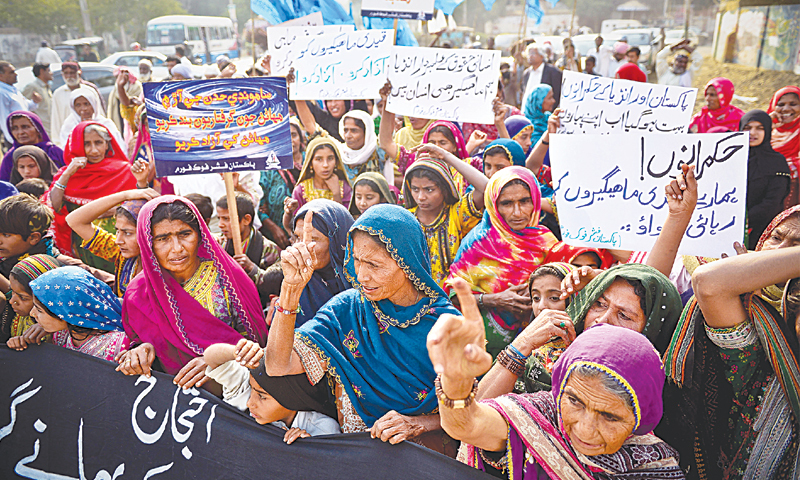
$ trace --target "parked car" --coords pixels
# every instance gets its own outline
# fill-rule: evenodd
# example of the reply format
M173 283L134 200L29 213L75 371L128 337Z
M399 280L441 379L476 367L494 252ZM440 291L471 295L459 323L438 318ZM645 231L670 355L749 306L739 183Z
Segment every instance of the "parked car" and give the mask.
M153 65L152 74L153 81L159 81L169 76L169 71L166 65L166 55L158 52L148 51L125 51L115 53L101 60L99 64L128 67L132 72L138 76L138 64L143 59L150 60Z
M113 75L114 67L111 65L107 65L91 62L81 62L82 78L96 85L106 102L112 89L115 88L115 78ZM29 83L35 79L32 71L32 67L25 67L16 70L18 75L18 79L15 85L21 90ZM51 64L50 69L53 75L53 79L50 83L50 87L54 91L61 86L65 84L61 71L61 64Z
M684 27L679 29L671 29L665 31L665 45L672 45L678 43L684 39ZM691 42L692 46L697 46L701 44L701 39L696 30L693 30L690 26L689 33L689 39Z

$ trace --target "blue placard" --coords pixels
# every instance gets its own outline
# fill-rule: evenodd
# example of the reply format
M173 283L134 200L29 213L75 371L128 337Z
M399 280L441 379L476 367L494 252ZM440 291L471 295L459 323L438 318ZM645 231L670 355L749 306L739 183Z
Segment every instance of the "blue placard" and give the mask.
M293 163L286 81L281 77L257 77L237 79L218 79L144 84L145 100L157 175L162 176L292 168Z

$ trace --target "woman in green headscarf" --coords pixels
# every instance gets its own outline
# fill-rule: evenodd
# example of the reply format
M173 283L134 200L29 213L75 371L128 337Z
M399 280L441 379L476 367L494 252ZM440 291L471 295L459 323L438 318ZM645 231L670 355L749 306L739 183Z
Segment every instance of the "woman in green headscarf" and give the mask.
M639 264L623 264L604 271L581 267L567 276L563 284L568 289L562 296L576 292L565 312L545 310L498 356L498 362L482 380L478 396L482 398L492 398L511 392L518 378L522 379L528 393L550 387L550 376L553 365L570 343L585 330L603 322L643 333L662 355L667 349L674 330L680 317L682 305L678 291L668 278L650 266Z

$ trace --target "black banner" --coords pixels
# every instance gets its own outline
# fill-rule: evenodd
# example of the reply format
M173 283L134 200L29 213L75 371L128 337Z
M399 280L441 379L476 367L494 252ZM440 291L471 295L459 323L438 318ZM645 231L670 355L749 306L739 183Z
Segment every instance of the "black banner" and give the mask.
M51 345L41 345L19 352L0 346L0 478L27 478L41 480L216 479L360 479L364 478L397 479L484 479L489 477L449 458L409 442L393 446L371 438L366 434L339 435L299 439L292 445L283 444L283 431L273 426L261 426L247 416L204 391L195 389L183 390L172 383L172 377L155 373L152 378L123 376L110 363Z

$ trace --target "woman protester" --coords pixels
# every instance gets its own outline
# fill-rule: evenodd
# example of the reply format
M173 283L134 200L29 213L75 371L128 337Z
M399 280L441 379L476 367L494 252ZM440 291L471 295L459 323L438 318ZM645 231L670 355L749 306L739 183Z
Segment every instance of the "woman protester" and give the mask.
M314 102L301 100L295 102L296 111L306 129L306 132L310 135L317 133L317 125L338 142L342 143L345 141L340 129L340 122L346 113L358 110L367 112L368 108L365 100L325 100L323 108L321 108ZM287 76L287 81L291 83L294 80Z
M756 251L766 251L780 249L800 245L800 204L782 212L776 216L766 228L760 238L755 248ZM782 300L785 295L785 283L781 282L769 286L761 288L759 293L760 297L768 303L774 308L780 310Z
M299 300L300 310L296 318L296 326L300 326L315 316L318 310L332 298L350 287L344 275L344 258L348 233L355 220L341 204L326 199L316 199L306 204L298 210L294 217L293 228L296 238L302 238L307 212L313 212L311 235L316 262L312 267L314 271Z
M57 173L58 169L55 164L46 153L45 151L34 145L24 145L14 150L13 157L13 168L10 178L10 183L16 185L24 180L35 178L39 178L45 181L49 187L52 183L53 177Z
M756 247L758 240L766 227L776 215L780 213L783 208L783 202L789 192L791 180L791 173L784 156L776 152L771 145L772 121L768 114L760 110L752 110L743 116L740 122L740 130L749 132L749 147L747 197L747 217L748 221L747 242L747 247L752 250Z
M375 133L371 116L366 112L359 110L354 110L344 114L341 118L339 125L339 132L345 143L340 146L343 161L348 178L351 182L358 176L367 172L382 172L390 183L394 184L394 166L390 158L387 164L386 159L386 152L378 146L378 139Z
M193 203L181 197L167 195L150 200L140 211L137 224L137 240L140 248L142 272L133 279L126 290L123 305L122 322L133 348L118 357L118 370L128 375L150 374L153 368L175 376L175 383L183 387L203 386L207 380L203 358L204 349L215 343L228 343L234 346L243 336L263 346L268 335L256 286L234 259L227 254L215 240Z
M551 232L538 224L541 200L537 183L531 172L524 167L512 166L499 171L493 175L487 186L484 201L486 208L481 223L470 231L463 240L450 270L450 275L445 283L445 291L453 297L453 286L456 279L463 279L469 284L477 302L486 327L487 351L494 357L511 342L519 331L521 323L530 318L530 300L526 294L528 278L539 265L546 263L549 252L558 242Z
M665 372L670 381L664 394L665 422L659 428L665 439L680 449L682 466L688 471L702 471L708 478L731 479L800 478L800 468L797 438L800 413L800 368L797 361L798 344L795 335L778 312L753 292L800 276L800 247L790 247L727 258L698 267L692 277L695 299L686 307L664 358Z
M375 205L386 203L396 205L398 194L390 186L385 177L379 173L373 172L367 172L358 176L353 183L353 196L350 203L349 211L355 219L369 208Z
M704 92L706 103L698 113L694 115L689 127L690 131L694 133L707 133L711 128L722 127L732 131L739 131L739 124L745 112L739 108L731 104L734 93L734 85L728 78L718 77L709 81L706 86Z
M442 315L428 336L427 348L437 374L436 391L439 402L442 428L454 438L463 441L458 460L485 471L508 471L509 479L561 479L686 478L679 467L677 451L651 433L663 416L662 393L665 380L660 358L649 342L639 334L618 326L599 325L586 331L566 350L553 369L553 391L522 395L508 395L484 402L476 402L477 378L491 367L491 357L484 349L484 331L477 305L466 284L460 281L455 285L464 311L463 319L453 315Z
M787 86L777 91L771 101L767 111L773 119L773 127L771 143L773 148L785 157L791 171L792 179L790 192L784 202L784 208L790 208L800 203L800 87L794 86Z
M548 129L548 119L556 104L556 100L554 97L552 87L546 84L541 84L533 88L523 109L524 116L530 120L533 126L533 130L531 136L531 144L534 146Z
M45 152L52 162L59 168L64 166L63 149L52 142L38 116L34 113L23 111L14 111L5 120L9 131L14 139L12 148L6 152L0 165L0 181L9 181L14 168L13 156L16 149L22 146L36 146Z
M316 254L311 235L312 212L306 214L302 241L281 253L284 279L265 354L266 373L271 376L284 376L305 373L307 378L298 380L316 385L326 377L333 387L340 425L345 433L370 431L372 436L394 444L412 438L419 440L426 431L440 430L433 390L434 371L423 345L424 340L439 314L457 312L431 276L428 250L423 232L413 215L399 206L378 205L369 209L349 230L345 260L345 275L354 288L337 295L320 309L312 320L295 330L295 321L301 293L312 277ZM442 444L440 436L436 443L441 451Z
M615 75L615 78L645 83L647 82L647 75L639 68L637 64L631 63L627 63L621 66L620 66Z
M70 115L64 122L61 128L60 135L60 144L66 147L69 138L76 126L82 122L94 121L103 125L114 138L119 145L126 145L120 132L114 122L105 117L95 93L88 87L82 86L72 91L70 95L70 103L71 111ZM126 150L121 153L125 155Z
M396 144L410 150L423 143L422 139L428 128L435 120L422 118L406 116L402 118L402 127L394 133L393 125L389 125L390 129L388 131L393 132L393 139ZM387 98L383 94L380 101L385 107ZM386 112L384 106L384 112L381 117L381 123L383 120L383 116L388 113L395 117L391 112ZM386 142L381 142L382 146Z
M74 255L88 265L98 267L110 272L114 271L112 264L80 248L82 239L72 231L66 221L67 214L81 206L95 200L121 191L135 189L137 181L131 172L130 164L121 147L102 124L95 122L82 122L76 126L70 136L65 153L66 166L57 173L48 195L55 214L54 225L56 246L62 252ZM113 225L110 218L101 221L97 226L113 232Z

